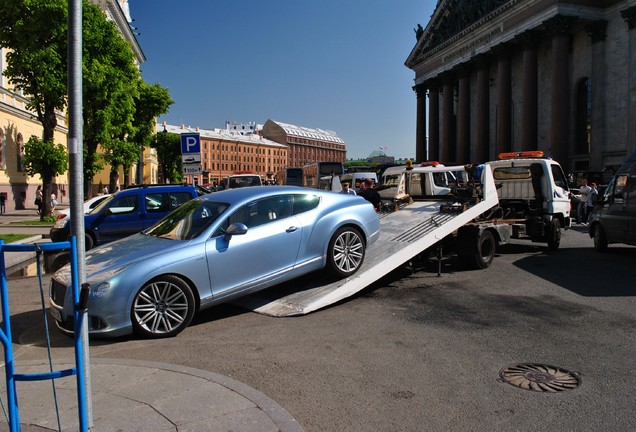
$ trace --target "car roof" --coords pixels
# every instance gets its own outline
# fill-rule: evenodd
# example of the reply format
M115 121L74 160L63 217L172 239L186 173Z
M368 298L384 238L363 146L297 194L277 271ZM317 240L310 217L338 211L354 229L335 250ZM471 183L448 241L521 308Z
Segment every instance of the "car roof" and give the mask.
M234 204L280 194L311 194L323 196L327 194L338 196L339 194L333 192L296 186L254 186L234 189L227 189L202 196L201 199L212 201L226 202ZM345 196L341 194L339 196Z

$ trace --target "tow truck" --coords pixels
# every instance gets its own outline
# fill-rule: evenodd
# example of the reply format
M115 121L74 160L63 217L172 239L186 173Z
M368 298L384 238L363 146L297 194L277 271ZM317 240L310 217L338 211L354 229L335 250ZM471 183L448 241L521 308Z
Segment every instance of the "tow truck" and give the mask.
M281 290L277 288L264 291L236 300L238 305L269 316L291 316L307 314L349 297L421 254L447 247L456 249L460 259L472 267L486 269L493 261L496 244L509 242L511 232L511 224L498 222L494 211L499 201L496 187L491 170L483 166L446 166L434 165L405 170L402 174L394 197L397 210L381 214L381 236L366 252L364 263L360 270L350 278L334 281L325 276L317 274L307 279L300 290L296 288L281 296ZM447 174L461 172L464 181L442 188L436 183Z

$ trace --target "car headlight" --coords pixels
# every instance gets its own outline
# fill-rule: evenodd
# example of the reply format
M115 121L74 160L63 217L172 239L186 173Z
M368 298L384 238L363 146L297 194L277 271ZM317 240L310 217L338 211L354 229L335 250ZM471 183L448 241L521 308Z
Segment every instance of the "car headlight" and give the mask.
M111 285L110 282L102 282L98 284L90 287L90 291L91 297L98 298L105 297L109 294L111 289Z

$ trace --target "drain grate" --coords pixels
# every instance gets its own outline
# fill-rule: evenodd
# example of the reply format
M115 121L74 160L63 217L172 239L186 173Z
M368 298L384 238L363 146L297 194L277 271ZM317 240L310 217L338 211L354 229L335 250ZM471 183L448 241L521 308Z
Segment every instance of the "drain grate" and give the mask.
M524 363L508 366L501 369L499 374L502 381L523 389L541 392L560 392L577 388L581 383L580 375L576 372L571 372L562 368L549 365L530 363Z

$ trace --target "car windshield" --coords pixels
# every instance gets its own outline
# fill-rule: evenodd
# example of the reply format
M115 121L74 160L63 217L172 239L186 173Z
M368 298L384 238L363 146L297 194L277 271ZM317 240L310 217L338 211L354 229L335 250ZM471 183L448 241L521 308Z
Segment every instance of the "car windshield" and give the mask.
M156 224L145 232L145 235L174 240L190 240L198 236L210 226L230 205L226 203L215 202L199 199L194 199L184 204L166 216Z
M108 205L108 204L115 196L115 194L111 195L110 195L101 201L100 201L98 205L94 206L88 213L89 214L96 214L100 213L101 209Z

